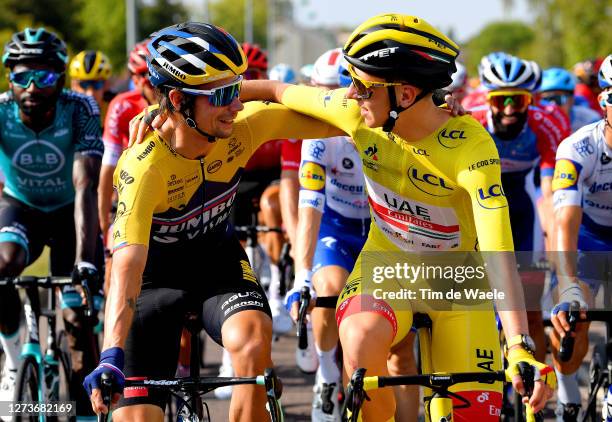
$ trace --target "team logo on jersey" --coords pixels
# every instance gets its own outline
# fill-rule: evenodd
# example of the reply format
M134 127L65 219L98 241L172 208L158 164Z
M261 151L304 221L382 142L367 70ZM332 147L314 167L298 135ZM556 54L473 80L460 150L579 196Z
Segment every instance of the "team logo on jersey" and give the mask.
M221 168L222 164L221 160L215 160L207 166L207 172L210 173L214 173L218 171Z
M352 169L354 167L354 163L353 162L350 158L346 157L344 159L343 157L342 164L343 168L347 169L348 170Z
M411 166L408 170L408 177L411 183L419 190L429 195L441 197L449 196L453 193L453 188L449 186L448 182L441 177L419 170L415 166Z
M31 176L44 177L49 176L60 171L64 166L66 160L63 152L53 144L45 140L37 139L23 144L13 155L13 165L24 173Z
M605 152L602 152L600 159L600 161L602 165L606 165L610 163L612 160L612 158L608 156Z
M371 144L365 151L364 149L364 154L369 157L375 161L378 161L378 157L377 154L378 150L376 144Z
M592 144L590 143L588 138L587 138L575 143L573 146L575 150L580 156L585 157L594 153L594 148Z
M429 155L425 149L422 149L413 147L413 152L417 155L429 156Z
M437 139L440 144L446 148L452 149L458 147L461 141L467 139L465 135L465 131L461 130L448 130L447 128L443 128L437 135Z
M319 160L320 160L326 148L324 143L321 141L317 141L309 143L309 154L313 157Z
M561 159L556 161L552 184L552 191L561 190L577 190L577 183L581 168L580 164L568 159Z
M325 172L324 168L320 165L314 162L306 161L301 165L299 178L301 186L306 189L314 191L318 191L323 189L325 185Z
M505 198L505 194L501 185L499 184L493 184L487 187L477 189L476 195L478 204L483 208L488 209L495 209L507 207L507 202Z

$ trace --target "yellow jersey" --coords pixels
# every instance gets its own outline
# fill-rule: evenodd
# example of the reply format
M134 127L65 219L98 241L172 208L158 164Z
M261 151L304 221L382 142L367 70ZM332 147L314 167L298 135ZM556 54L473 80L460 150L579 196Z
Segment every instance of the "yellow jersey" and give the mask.
M281 101L289 108L340 128L354 140L362 160L372 220L368 243L380 250L423 251L447 250L466 251L479 249L485 251L513 251L513 244L507 203L502 186L499 155L492 139L480 123L470 116L454 117L425 138L408 142L393 134L389 135L380 128L371 129L365 124L356 101L346 98L346 89L326 91L311 87L291 86L285 92Z
M237 116L232 135L226 139L218 139L209 153L199 160L187 159L179 154L155 132L150 132L142 143L124 151L118 163L114 176L114 185L118 192L118 203L116 217L113 227L113 250L133 244L141 244L149 247L146 274L158 266L189 262L201 266L201 251L213 249L232 232L228 224L228 220L237 191L242 172L249 158L260 145L269 140L281 138L304 137L327 137L332 128L303 115L291 111L282 105L259 102L249 102Z

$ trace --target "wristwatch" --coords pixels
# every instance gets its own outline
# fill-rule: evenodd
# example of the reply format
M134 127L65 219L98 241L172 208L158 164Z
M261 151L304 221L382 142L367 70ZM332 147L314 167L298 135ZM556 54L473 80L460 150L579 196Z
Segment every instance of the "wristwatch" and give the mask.
M508 351L512 347L517 345L521 345L524 349L533 355L535 353L536 347L534 340L527 334L518 334L506 340L506 346Z

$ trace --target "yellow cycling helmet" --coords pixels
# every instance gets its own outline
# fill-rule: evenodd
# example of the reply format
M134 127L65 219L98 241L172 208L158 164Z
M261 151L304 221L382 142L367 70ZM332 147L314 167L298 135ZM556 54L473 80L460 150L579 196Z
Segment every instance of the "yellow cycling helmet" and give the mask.
M346 60L356 68L375 76L381 77L388 81L405 82L427 90L445 87L452 82L451 76L456 70L455 60L459 52L459 46L420 17L391 13L378 15L362 23L350 36L343 49Z
M112 68L108 57L100 51L90 50L86 50L78 53L71 61L69 67L69 76L74 79L83 80L106 80L110 77Z

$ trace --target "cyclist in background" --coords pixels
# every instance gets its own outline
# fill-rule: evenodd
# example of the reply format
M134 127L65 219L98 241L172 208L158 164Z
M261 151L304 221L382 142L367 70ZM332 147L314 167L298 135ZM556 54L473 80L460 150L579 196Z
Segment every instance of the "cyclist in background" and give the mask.
M450 91L456 99L458 101L461 103L468 94L468 78L467 71L464 65L460 62L456 62L457 71L452 74L452 82L445 89Z
M129 123L132 118L142 111L142 109L155 102L154 92L149 80L146 58L147 54L146 41L142 41L134 46L130 53L127 66L135 89L118 95L110 102L104 126L103 139L105 147L100 176L100 184L98 192L99 219L102 232L106 237L109 232L113 194L112 177L121 154L128 144L129 134Z
M287 139L283 141L281 148L281 169L279 189L279 197L282 220L286 235L292 248L290 253L294 257L296 241L296 232L298 217L297 205L298 201L299 184L298 173L300 162L301 145L302 141L299 139ZM269 73L269 79L285 83L293 84L297 82L296 76L294 71L289 65L281 63L273 67Z
M300 173L299 214L295 250L295 260L296 276L294 286L287 294L286 302L295 320L301 288L305 286L311 290L313 300L318 296L338 296L346 284L347 279L366 240L370 222L369 208L363 175L361 160L353 142L346 135L323 140L315 139L302 141ZM313 362L304 362L307 357L298 349L298 367L312 371L317 369L311 415L314 422L329 422L340 421L340 411L339 394L342 390L342 376L337 361L338 330L332 309L314 308L311 315L316 351ZM327 90L340 88L340 64L343 57L342 50L338 48L326 52L315 61L312 77L312 85ZM309 346L313 344L313 339L309 337Z
M576 100L576 104L586 106L599 113L603 116L602 110L599 105L598 96L601 90L598 84L598 72L602 63L602 59L590 59L574 64L573 71L578 79L574 92Z
M96 205L96 191L103 149L98 105L92 97L63 89L67 58L66 45L56 35L41 28L26 30L13 34L6 46L1 60L9 70L9 91L0 95L0 166L7 179L0 201L0 277L17 277L25 267L36 260L46 244L51 247L51 273L57 276L72 275L75 282L87 279L93 292L97 292L98 270L103 264ZM70 346L72 377L68 381L71 400L76 400L76 413L79 418L93 417L93 412L81 384L85 374L93 369L98 359L97 340L93 334L92 325L85 322L81 296L73 286L63 290L61 303ZM0 401L12 401L20 350L19 327L21 304L17 290L13 286L0 288L0 340L6 356L0 389ZM99 309L102 295L97 295L95 306Z
M475 118L482 123L494 140L501 160L503 194L508 200L513 242L515 251L534 251L535 207L527 188L527 176L539 163L541 184L544 233L552 233L553 214L551 184L557 145L569 134L569 126L562 126L550 115L542 109L532 104L532 92L538 88L541 82L541 71L536 63L505 54L491 54L483 58L479 67L479 74L483 86L488 89L487 96L488 104L472 110ZM528 300L528 313L530 332L536 343L536 356L539 361L545 361L546 346L542 315L539 309L539 303L544 285L544 273L539 271L522 271L521 275ZM533 256L524 254L518 256L520 262L530 268Z
M112 73L112 67L110 61L106 55L100 51L90 50L86 50L78 53L71 61L69 67L69 72L71 87L73 91L92 96L96 101L101 111L102 120L104 120L107 109L107 100L104 99L105 92L109 89L108 83Z
M583 310L593 306L595 297L602 283L610 285L610 270L612 263L609 253L612 249L612 127L609 123L612 119L612 54L604 59L598 78L600 90L599 101L605 112L604 118L582 128L562 142L557 151L553 186L556 217L556 249L560 253L557 265L558 287L557 305L553 308L551 319L555 329L550 335L559 383L557 416L559 421L578 421L581 401L577 372L588 350L588 323L579 323L576 327L576 336L573 355L568 362L560 362L557 357L560 341L569 329L567 313L572 302L577 301Z
M539 102L545 107L551 103L561 108L569 118L571 126L571 133L575 132L580 128L601 119L600 114L587 107L575 104L574 91L576 84L575 76L565 69L559 68L552 68L545 70L542 74L542 82L537 95Z

